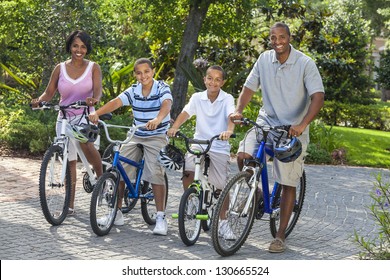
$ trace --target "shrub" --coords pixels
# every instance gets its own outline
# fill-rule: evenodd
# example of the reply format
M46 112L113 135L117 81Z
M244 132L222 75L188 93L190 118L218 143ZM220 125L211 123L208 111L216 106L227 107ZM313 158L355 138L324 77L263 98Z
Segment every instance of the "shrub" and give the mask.
M359 237L355 229L355 240L364 251L360 253L360 259L390 260L390 182L385 182L380 172L376 177L376 181L373 188L370 193L370 197L372 198L372 204L367 207L371 213L371 216L379 227L378 236L371 239L369 238Z

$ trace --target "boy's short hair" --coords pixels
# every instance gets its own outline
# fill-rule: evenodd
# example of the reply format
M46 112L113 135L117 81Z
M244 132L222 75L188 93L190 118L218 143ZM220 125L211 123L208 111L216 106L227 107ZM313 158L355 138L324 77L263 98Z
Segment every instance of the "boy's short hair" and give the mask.
M206 72L206 74L207 76L207 72L210 70L217 70L221 72L222 72L222 76L223 80L226 80L227 76L226 78L227 75L225 71L221 66L217 65L213 65L209 67L208 68Z
M66 52L69 53L70 53L71 47L71 45L75 38L78 38L86 45L87 49L87 53L85 54L89 54L92 51L91 38L85 31L79 30L75 30L77 31L74 31L67 37L66 42Z
M140 58L136 60L134 64L134 72L135 70L135 69L138 65L143 64L148 64L148 65L152 70L153 68L152 62L148 59L146 58Z

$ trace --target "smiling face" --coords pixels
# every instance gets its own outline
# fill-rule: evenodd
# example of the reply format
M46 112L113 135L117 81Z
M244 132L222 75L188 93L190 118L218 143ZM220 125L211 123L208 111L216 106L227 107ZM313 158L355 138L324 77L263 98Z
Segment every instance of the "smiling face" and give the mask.
M209 68L206 73L206 75L204 78L204 82L206 87L209 94L218 94L221 88L224 84L225 82L222 71L214 69L211 69Z
M287 29L283 27L275 27L271 28L270 40L272 48L275 50L278 60L282 63L284 63L287 59L289 55L290 51L290 36Z
M76 37L75 37L71 44L70 49L72 59L77 60L82 60L85 56L87 53L87 47L80 38Z
M143 63L136 65L134 70L134 74L138 82L142 84L142 86L147 88L153 84L154 69L152 69L148 63Z

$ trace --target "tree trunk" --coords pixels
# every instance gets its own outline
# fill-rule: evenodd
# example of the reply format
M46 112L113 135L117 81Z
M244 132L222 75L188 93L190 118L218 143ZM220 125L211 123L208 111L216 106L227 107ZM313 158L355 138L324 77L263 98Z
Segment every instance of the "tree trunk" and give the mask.
M381 90L382 94L381 97L381 101L387 102L387 100L390 100L390 89L383 89Z
M175 71L175 76L172 88L173 99L173 103L171 115L174 120L183 108L185 104L188 87L188 80L185 75L183 71L179 66L180 64L185 63L187 56L191 62L194 58L195 52L197 48L198 44L198 38L200 30L207 12L210 5L213 1L211 0L194 0L190 6L190 9L186 25L183 36L181 50L178 59Z

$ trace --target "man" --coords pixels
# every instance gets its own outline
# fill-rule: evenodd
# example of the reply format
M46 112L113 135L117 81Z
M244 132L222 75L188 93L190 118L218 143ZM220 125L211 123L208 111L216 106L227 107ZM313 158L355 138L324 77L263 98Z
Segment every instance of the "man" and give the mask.
M241 119L243 110L257 90L261 87L263 103L263 107L259 111L257 122L261 124L267 124L273 126L291 124L289 136L297 136L302 143L302 153L295 161L287 163L274 159L273 164L273 174L275 178L282 186L282 194L280 218L280 225L276 237L271 243L269 248L270 252L279 253L285 251L285 232L295 203L296 189L303 171L304 157L309 140L309 125L319 112L324 102L324 88L320 74L313 60L301 52L297 50L290 44L291 36L289 28L286 24L279 22L270 27L270 39L272 50L265 51L259 57L252 70L247 78L241 93L237 101L236 112L232 115L232 119ZM252 158L253 151L257 151L258 145L254 129L240 144L237 156L238 165L241 171L245 159ZM267 140L272 142L273 138Z

